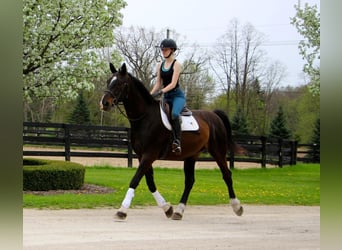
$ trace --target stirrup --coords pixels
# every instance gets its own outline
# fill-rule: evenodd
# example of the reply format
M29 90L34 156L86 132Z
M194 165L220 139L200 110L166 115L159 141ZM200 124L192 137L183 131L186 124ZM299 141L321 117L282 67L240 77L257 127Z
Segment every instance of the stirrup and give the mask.
M180 141L177 139L173 141L172 146L172 152L177 153L175 154L180 154L181 152L181 148Z

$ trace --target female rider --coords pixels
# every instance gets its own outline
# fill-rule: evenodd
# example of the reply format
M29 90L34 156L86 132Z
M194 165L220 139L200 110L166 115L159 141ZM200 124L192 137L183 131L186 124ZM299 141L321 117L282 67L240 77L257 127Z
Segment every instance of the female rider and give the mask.
M164 94L164 98L166 102L170 105L171 111L171 124L173 132L173 136L172 151L177 154L181 154L181 129L180 118L179 116L186 102L184 92L180 89L179 82L179 78L181 70L181 63L175 59L175 51L177 50L177 46L175 41L171 39L165 39L161 42L160 47L164 60L158 64L157 69L157 76L154 87L151 91L152 96L157 97Z

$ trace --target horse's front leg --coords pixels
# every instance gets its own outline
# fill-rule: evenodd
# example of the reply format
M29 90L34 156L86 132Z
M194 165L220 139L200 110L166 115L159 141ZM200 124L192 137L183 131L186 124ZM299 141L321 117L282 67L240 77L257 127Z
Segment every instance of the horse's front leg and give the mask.
M132 200L134 196L134 192L137 187L139 184L142 178L146 173L151 166L151 162L149 161L142 160L139 162L139 166L135 174L130 183L129 188L126 193L124 200L123 200L120 208L117 212L115 216L116 219L120 221L121 220L125 220L127 216L127 212L131 204Z
M146 182L149 189L153 196L156 201L157 205L161 208L162 208L166 216L169 218L172 216L173 212L173 208L169 202L166 202L162 195L159 193L156 187L154 180L153 170L152 166L150 167L149 167L145 175Z
M185 178L184 185L184 189L180 202L175 210L174 214L172 215L172 219L175 220L180 220L182 219L186 204L191 190L195 181L194 168L195 170L195 160L191 158L184 160L184 174Z

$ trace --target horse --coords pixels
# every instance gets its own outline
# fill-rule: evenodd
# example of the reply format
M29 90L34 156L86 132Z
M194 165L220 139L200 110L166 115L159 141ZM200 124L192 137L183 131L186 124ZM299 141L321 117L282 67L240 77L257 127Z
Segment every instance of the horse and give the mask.
M241 216L243 212L243 208L235 194L233 187L232 174L227 164L226 155L228 151L239 153L242 148L233 141L230 123L227 115L221 110L208 111L202 110L192 110L192 114L198 123L199 128L198 131L182 131L181 138L182 149L181 154L174 154L171 149L172 134L162 123L161 118L160 101L155 99L150 93L141 81L128 72L124 62L117 71L112 63L109 63L112 74L107 81L107 87L100 101L100 108L104 111L109 111L115 105L123 104L125 111L125 115L129 121L131 128L131 137L132 147L138 157L139 163L138 167L133 177L130 182L129 187L123 200L121 206L115 215L116 220L127 220L127 213L133 199L135 190L144 176L149 190L152 194L157 204L164 212L167 218L178 220L182 219L189 195L195 181L194 173L195 167L195 163L201 153L205 150L210 153L220 169L224 181L227 187L231 205L236 215ZM163 196L158 192L154 179L152 164L156 159L174 160L183 161L183 169L185 178L183 194L178 205L174 210L171 204L165 200Z

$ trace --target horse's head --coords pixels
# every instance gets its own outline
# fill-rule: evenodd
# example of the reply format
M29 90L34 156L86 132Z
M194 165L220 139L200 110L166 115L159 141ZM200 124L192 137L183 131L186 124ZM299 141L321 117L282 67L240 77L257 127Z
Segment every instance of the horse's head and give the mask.
M101 110L108 111L112 108L111 107L119 103L120 102L124 101L128 94L128 86L131 79L130 75L128 74L127 69L125 63L122 64L118 71L117 71L112 63L110 63L110 69L112 73L112 75L107 81L107 88L105 91L104 95L102 97L100 102Z

